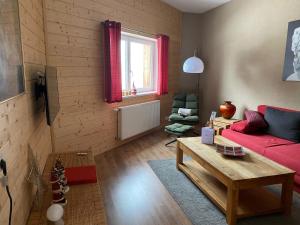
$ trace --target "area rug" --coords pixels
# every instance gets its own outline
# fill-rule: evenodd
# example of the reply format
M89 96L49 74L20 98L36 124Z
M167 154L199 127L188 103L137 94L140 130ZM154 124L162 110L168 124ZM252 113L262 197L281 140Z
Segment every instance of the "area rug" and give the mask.
M224 215L184 174L176 169L174 158L168 160L150 160L148 163L154 172L189 219L194 225L227 225L226 220ZM256 217L238 220L238 225L300 225L300 195L296 193L294 193L292 216L284 216L281 214L276 214L265 216ZM274 186L269 189L280 196L280 192L279 188ZM259 204L259 199L257 199L257 204Z

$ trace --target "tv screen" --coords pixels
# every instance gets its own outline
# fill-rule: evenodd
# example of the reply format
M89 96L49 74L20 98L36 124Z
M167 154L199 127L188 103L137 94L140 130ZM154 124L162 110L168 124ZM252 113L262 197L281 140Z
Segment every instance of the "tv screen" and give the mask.
M58 86L57 73L57 69L54 67L46 66L46 91L45 95L46 101L46 109L47 121L48 125L52 125L60 109L59 97Z

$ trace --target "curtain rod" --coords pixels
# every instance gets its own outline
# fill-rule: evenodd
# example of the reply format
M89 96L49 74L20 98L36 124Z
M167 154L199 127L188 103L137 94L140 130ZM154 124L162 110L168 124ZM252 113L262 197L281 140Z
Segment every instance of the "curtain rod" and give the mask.
M140 33L153 36L153 37L157 37L158 34L146 33L148 32L141 31L126 27L122 26L121 25L121 29L122 29L135 32L138 33Z
M122 29L129 31L136 32L137 33L141 33L147 35L154 36L152 37L157 37L159 34L160 33L156 34L150 33L138 30L124 26L121 24L121 29L124 30ZM103 21L102 23L104 23Z

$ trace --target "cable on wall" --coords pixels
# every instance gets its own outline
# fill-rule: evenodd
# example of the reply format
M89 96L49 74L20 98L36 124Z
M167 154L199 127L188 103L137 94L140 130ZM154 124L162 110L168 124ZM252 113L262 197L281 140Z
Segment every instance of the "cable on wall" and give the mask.
M12 199L9 188L8 183L7 170L6 161L2 159L1 158L0 165L0 170L2 170L4 176L2 180L2 183L3 185L6 189L7 194L9 198L10 205L9 216L9 221L8 225L11 225L12 212L12 208L13 204Z

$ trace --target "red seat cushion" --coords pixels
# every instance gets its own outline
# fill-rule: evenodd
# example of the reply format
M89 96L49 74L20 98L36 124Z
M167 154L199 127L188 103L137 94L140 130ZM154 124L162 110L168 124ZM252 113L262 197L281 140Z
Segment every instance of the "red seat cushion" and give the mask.
M242 133L247 133L247 128L248 122L246 120L242 120L242 121L237 122L231 125L230 128L231 130L236 131Z
M294 142L284 139L279 138L266 134L250 134L252 135L240 133L229 129L227 129L222 132L222 136L223 136L243 146L263 155L264 155L268 147L270 147L284 145L294 144Z
M290 145L278 146L267 148L269 149L265 152L265 156L295 171L296 171L295 181L299 186L300 184L300 144L292 144Z
M255 111L250 110L246 110L248 111L245 111L246 120L243 120L235 123L230 126L230 129L241 133L258 133L262 131L264 131L264 129L268 127L268 126L264 119L263 114L260 113Z
M65 174L67 179L68 185L89 184L87 183L97 183L96 166L85 166L81 167L75 167L65 168Z

